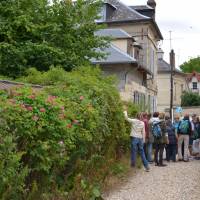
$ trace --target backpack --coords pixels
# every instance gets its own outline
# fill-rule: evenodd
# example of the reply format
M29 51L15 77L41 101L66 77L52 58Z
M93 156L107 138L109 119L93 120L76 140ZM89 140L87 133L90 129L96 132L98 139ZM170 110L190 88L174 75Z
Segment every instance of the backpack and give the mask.
M153 122L152 125L152 135L156 138L158 139L161 138L162 134L161 128L159 124L161 122Z
M183 134L187 134L189 130L189 121L187 120L182 120L179 125L179 132Z

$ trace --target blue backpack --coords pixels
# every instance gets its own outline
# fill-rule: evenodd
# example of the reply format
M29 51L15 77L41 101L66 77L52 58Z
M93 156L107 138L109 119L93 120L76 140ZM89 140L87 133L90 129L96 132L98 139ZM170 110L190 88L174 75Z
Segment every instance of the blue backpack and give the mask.
M152 125L152 135L156 138L158 139L161 138L162 134L161 128L159 124L161 123L159 122L153 122Z
M178 129L179 127L179 132L183 134L187 134L189 130L189 121L187 120L182 120L180 123Z

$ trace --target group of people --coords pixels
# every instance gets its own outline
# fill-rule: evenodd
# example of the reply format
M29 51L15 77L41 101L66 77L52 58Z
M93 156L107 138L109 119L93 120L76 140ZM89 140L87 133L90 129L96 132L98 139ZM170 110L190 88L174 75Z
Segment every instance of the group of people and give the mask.
M131 123L131 131L130 135L131 141L131 166L134 167L136 163L137 152L139 152L144 166L146 171L150 170L149 164L155 162L155 166L162 167L167 166L163 161L163 153L166 149L166 160L176 162L177 160L180 161L188 162L191 155L193 155L195 147L194 146L195 144L197 150L195 153L200 155L200 120L196 115L192 115L191 120L189 115L187 114L181 119L177 115L172 122L171 118L163 113L155 112L152 117L151 114L143 113L137 114L136 118L129 118L126 110L124 114L127 121ZM178 153L178 160L176 157Z

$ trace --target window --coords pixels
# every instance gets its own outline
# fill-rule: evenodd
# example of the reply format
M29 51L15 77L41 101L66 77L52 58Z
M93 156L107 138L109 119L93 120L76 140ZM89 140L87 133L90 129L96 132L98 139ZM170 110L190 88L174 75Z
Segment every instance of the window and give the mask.
M183 93L184 89L184 87L182 83L181 85L181 95Z
M193 89L197 89L197 82L192 82L192 87Z

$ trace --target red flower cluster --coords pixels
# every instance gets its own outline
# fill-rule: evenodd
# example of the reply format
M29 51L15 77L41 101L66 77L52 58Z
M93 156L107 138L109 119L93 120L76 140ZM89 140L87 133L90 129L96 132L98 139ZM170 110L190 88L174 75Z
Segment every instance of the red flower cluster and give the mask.
M32 106L28 106L25 108L29 111L33 111L33 107Z
M55 96L48 96L47 101L48 103L53 104L54 104L54 102L57 97Z
M69 125L68 123L66 127L68 128L72 128L72 124L70 123Z
M80 100L83 100L84 98L84 96L80 96Z
M31 95L29 96L28 97L28 98L33 99L35 99L36 96L35 95Z
M44 108L40 108L40 112L45 112L47 110Z

